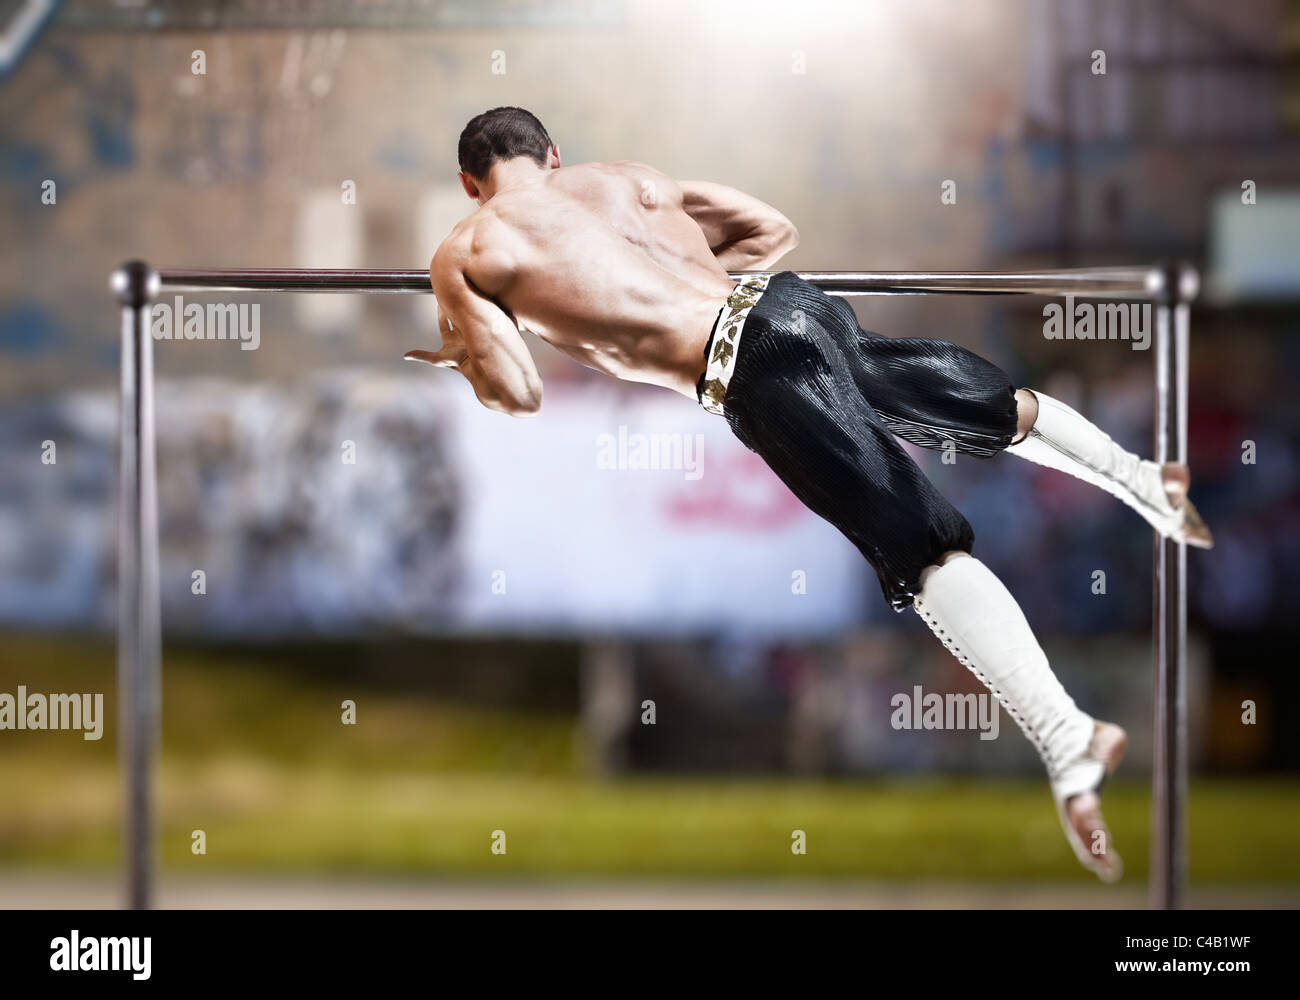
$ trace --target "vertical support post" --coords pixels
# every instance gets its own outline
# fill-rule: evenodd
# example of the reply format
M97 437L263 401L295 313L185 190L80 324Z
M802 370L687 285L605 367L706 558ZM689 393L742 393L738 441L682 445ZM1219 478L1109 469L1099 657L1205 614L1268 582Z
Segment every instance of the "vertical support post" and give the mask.
M1187 876L1186 806L1188 776L1186 670L1186 546L1156 535L1154 547L1154 679L1153 772L1149 899L1152 908L1173 909L1183 906ZM1187 462L1187 397L1190 302L1197 292L1198 278L1194 269L1184 265L1165 267L1163 285L1157 305L1155 339L1156 359L1155 461L1160 462Z
M118 565L119 617L117 660L118 738L119 765L123 778L122 825L126 906L133 909L148 908L152 902L154 874L153 799L153 764L158 738L160 702L160 631L158 545L150 305L159 288L158 273L142 262L132 260L115 271L109 284L120 306L120 456Z

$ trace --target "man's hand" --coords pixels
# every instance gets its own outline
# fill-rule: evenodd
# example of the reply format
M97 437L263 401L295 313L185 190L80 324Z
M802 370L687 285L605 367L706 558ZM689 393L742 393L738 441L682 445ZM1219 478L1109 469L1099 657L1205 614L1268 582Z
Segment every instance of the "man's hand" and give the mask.
M424 362L432 365L458 371L474 387L481 376L473 361L463 347L449 349L444 348L437 351L411 350L404 355L404 359Z
M442 346L436 351L416 349L406 352L404 359L424 362L437 367L461 370L470 357L463 339L452 327L439 306L437 311L438 327L442 340Z
M406 352L403 359L421 361L439 367L461 370L468 359L468 353L462 345L453 345L449 347L445 345L437 351L431 351L415 349Z
M436 351L416 349L406 352L403 357L407 360L423 362L434 366L458 371L473 386L481 376L467 350L462 342L445 343Z
M405 352L404 359L424 362L434 366L459 370L468 359L468 352L464 340L454 328L435 299L437 325L442 341L440 348L435 351L416 349Z

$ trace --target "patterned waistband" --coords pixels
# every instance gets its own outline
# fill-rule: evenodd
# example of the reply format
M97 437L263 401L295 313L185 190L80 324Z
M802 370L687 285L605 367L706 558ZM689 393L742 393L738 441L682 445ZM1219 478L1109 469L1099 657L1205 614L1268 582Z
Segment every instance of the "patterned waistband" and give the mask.
M724 415L723 401L734 369L734 362L746 319L767 287L771 276L767 274L745 276L729 296L716 321L705 349L706 368L697 388L697 395L702 406L711 413Z

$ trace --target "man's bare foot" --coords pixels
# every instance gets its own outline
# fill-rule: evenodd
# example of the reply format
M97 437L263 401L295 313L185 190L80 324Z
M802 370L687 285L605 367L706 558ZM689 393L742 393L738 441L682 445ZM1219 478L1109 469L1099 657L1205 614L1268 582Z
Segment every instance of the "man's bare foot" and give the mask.
M1058 804L1062 827L1080 863L1094 873L1104 882L1115 882L1121 877L1123 870L1122 862L1113 844L1101 810L1100 788L1103 782L1117 767L1126 749L1127 737L1123 729L1111 723L1095 722L1092 739L1080 762L1080 766L1091 766L1101 775L1094 788L1071 796Z
M1212 533L1187 495L1190 485L1190 472L1187 465L1179 463L1166 463L1161 466L1161 478L1167 497L1174 508L1183 510L1183 523L1169 536L1176 540L1197 548L1210 549L1214 544Z

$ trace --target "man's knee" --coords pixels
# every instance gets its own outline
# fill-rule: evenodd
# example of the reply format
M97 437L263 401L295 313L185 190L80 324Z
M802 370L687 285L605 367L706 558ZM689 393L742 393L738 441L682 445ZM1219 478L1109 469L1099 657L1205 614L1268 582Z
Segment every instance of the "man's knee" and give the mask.
M1031 390L1021 388L1016 390L1015 395L1017 407L1017 435L1015 444L1024 439L1035 424L1038 414L1038 400Z
M935 573L942 566L960 557L970 557L971 555L968 551L957 549L946 551L941 555L929 566L924 569L919 576L918 582L923 590L929 577Z

